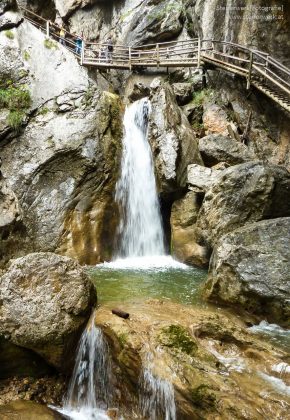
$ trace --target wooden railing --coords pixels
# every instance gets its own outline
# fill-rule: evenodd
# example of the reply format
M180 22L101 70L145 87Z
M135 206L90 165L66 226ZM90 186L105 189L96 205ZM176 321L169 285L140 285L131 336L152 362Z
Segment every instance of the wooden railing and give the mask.
M237 44L225 41L220 41L212 39L195 39L180 41L174 41L136 46L113 45L113 51L109 52L109 44L90 42L76 35L65 31L65 39L60 36L60 27L27 9L20 7L26 19L48 37L60 42L80 59L81 65L107 69L113 68L125 70L131 70L135 68L186 67L193 67L197 68L211 66L218 67L246 78L248 90L252 85L265 93L290 112L290 70L284 65L266 53Z

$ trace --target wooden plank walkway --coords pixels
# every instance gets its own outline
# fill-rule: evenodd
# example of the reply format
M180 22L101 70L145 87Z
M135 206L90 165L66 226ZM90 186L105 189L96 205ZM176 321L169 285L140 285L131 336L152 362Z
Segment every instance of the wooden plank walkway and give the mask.
M78 58L82 66L93 67L99 69L140 70L150 68L181 68L186 67L197 68L219 68L242 77L246 80L246 84L248 91L252 86L266 95L287 111L290 112L290 70L285 66L266 53L248 48L244 46L224 41L219 41L211 39L203 40L199 38L182 41L176 41L145 45L136 47L119 45L114 45L112 54L108 50L108 44L87 42L79 37L78 42L76 36L66 32L65 40L60 38L60 27L49 21L24 8L20 7L25 18L48 37L60 42Z

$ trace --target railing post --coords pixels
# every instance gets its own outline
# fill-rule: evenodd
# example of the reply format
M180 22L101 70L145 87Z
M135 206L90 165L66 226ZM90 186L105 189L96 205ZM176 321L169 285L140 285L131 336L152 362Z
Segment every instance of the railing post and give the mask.
M85 64L84 63L85 55L85 43L83 39L82 41L81 56L81 65Z
M266 74L267 72L269 63L268 58L269 60L269 56L268 54L266 58L265 69Z
M130 72L132 70L132 66L131 55L131 48L129 45L129 66Z
M50 23L49 19L46 23L46 35L49 39L50 35Z
M159 68L160 61L159 48L159 44L156 45L157 60L157 68Z
M199 36L198 38L198 57L197 64L197 68L200 68L201 56L201 40Z
M253 61L253 53L254 52L250 51L250 56L249 67L247 81L247 87L246 87L248 91L250 89L251 81L251 77Z

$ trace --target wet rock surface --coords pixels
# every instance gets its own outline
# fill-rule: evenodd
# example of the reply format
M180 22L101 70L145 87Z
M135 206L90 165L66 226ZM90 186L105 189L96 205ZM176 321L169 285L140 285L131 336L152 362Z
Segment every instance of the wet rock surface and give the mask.
M211 300L234 305L239 305L249 312L258 314L262 317L267 317L269 321L282 324L290 328L290 256L289 252L290 232L290 218L278 218L280 219L267 220L251 224L236 230L220 239L213 253L210 264L209 276L205 288L205 295Z
M0 315L1 321L0 334L16 345L32 350L41 356L50 364L60 370L69 369L73 361L75 347L81 331L90 316L91 309L96 300L96 292L88 277L80 266L73 260L50 253L35 253L13 261L7 272L2 275L1 280L0 294L1 308Z
M63 417L53 410L43 405L38 404L30 401L24 401L16 401L0 407L0 416L1 420L19 419L24 420L38 419L47 420L59 420L63 418Z
M34 407L34 405L25 404L25 402L32 401L35 403L44 405L48 404L56 406L60 406L62 404L63 396L66 391L66 378L59 375L51 374L48 376L43 376L36 379L33 377L29 376L21 378L19 377L15 377L0 381L0 408L3 407L3 412L5 413L8 403L11 409L11 419L12 417L12 412L17 411L17 406L20 399L23 403L22 407L26 407L29 411L29 407ZM15 402L15 406L10 404L11 402ZM35 419L41 418L40 415ZM1 414L0 417L2 419Z
M245 329L243 322L229 314L224 314L213 311L175 304L171 302L151 299L145 302L126 303L126 309L130 314L130 319L124 320L113 315L109 305L99 308L96 314L96 324L101 327L106 336L110 346L114 375L122 386L119 390L122 403L126 406L124 413L125 418L130 418L130 411L138 401L138 385L134 381L143 374L145 369L149 369L152 375L160 381L173 381L177 419L213 418L218 419L243 419L245 415L250 419L261 419L260 413L265 410L275 416L278 412L281 417L286 415L289 396L281 393L260 376L260 372L277 377L271 368L285 358L285 353L259 340ZM150 399L152 390L147 389L147 398ZM287 383L287 375L282 379ZM263 398L259 395L263 391Z

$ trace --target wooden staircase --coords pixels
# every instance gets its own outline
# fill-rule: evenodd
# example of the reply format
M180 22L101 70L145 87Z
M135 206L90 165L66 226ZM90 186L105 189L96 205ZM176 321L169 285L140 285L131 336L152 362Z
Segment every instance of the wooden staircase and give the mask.
M150 68L180 68L187 67L199 69L204 68L218 68L244 78L248 91L252 86L264 94L285 110L290 112L290 69L266 53L237 44L225 41L219 41L211 39L202 39L198 38L184 41L176 41L143 45L138 47L118 45L114 45L112 54L108 52L108 44L88 42L82 38L81 48L77 48L76 36L66 32L64 47L71 51L77 58L82 66L98 68L98 69L139 70ZM33 25L43 32L46 36L57 41L61 40L59 34L60 28L55 24L37 15L29 10L19 6L25 18Z

